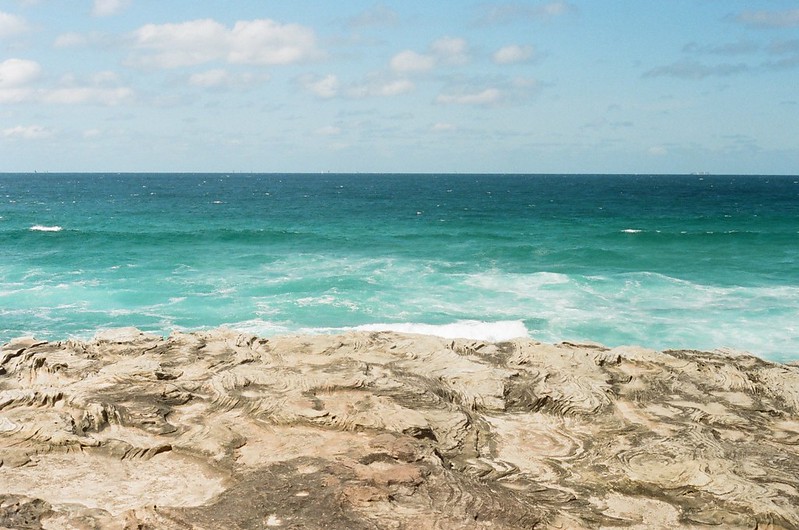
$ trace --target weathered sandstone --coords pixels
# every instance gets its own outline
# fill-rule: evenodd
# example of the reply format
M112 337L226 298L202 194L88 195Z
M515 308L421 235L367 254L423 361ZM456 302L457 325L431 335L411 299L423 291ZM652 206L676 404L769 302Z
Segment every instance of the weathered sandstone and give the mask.
M799 368L727 352L651 351L635 348L608 349L594 344L543 344L525 339L497 344L390 333L354 333L338 336L295 336L261 339L224 330L158 337L128 329L102 333L91 341L40 342L28 337L5 344L0 352L0 527L35 529L147 528L172 529L343 528L347 529L510 528L733 528L799 528Z

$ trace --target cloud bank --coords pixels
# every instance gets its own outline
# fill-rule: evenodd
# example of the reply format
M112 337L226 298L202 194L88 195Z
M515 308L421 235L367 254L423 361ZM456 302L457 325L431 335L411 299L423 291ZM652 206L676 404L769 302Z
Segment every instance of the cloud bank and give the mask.
M231 29L212 19L205 19L171 24L148 24L133 32L134 47L138 50L131 61L134 65L166 69L198 65L214 61L219 61L235 64L264 65L285 65L314 59L323 55L317 47L315 34L312 29L298 24L282 24L269 19L261 19L236 22Z

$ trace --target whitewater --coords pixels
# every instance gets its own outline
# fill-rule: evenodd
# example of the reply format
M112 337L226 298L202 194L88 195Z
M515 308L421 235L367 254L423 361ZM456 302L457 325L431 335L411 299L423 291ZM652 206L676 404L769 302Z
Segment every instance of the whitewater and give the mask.
M634 344L656 349L730 349L782 361L799 360L799 177L787 176L589 175L203 174L0 174L0 343L25 334L47 339L88 338L104 328L131 326L159 334L224 326L265 336L381 329L498 341L523 336L549 342L590 341L612 346Z

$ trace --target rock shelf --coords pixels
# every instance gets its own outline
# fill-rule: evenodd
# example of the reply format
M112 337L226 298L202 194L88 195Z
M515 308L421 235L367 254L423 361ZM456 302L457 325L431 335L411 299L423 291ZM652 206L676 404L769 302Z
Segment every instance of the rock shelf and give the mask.
M654 351L631 347L610 349L594 344L542 344L525 338L498 344L383 332L261 338L226 330L153 336L131 328L100 333L91 341L44 342L25 337L3 345L0 356L0 527L37 529L98 528L208 529L307 528L386 529L515 528L612 529L694 528L799 529L799 368L730 352Z

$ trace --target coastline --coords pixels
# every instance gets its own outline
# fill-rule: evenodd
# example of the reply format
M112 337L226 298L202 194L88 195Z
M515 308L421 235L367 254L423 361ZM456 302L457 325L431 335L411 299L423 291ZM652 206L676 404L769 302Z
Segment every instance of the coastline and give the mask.
M290 335L261 338L224 329L159 336L127 328L104 331L89 341L45 342L23 337L3 345L0 354L0 456L0 526L13 527L25 517L49 528L68 528L80 521L114 529L137 524L160 528L239 528L270 527L391 528L395 526L497 528L694 528L699 526L799 528L799 367L736 353L648 349L572 343L548 344L525 338L497 342L373 331L351 332L339 335Z

